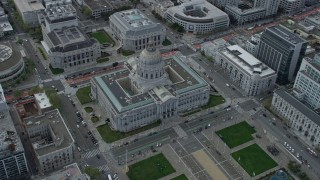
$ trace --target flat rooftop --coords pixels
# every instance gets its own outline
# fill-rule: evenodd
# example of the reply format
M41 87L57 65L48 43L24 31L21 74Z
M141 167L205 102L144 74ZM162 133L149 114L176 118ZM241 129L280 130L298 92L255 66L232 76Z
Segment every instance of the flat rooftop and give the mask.
M48 98L45 93L36 93L38 94L34 94L35 99L37 102L41 109L47 108L52 106Z
M281 26L277 25L277 26L268 27L266 30L266 32L270 32L287 41L293 44L295 44L307 42L307 41L298 35L294 33L293 33Z
M3 71L10 69L21 61L21 56L20 51L16 51L19 49L16 45L16 44L9 41L5 42L0 43L0 72Z
M55 134L55 139L52 139L52 141L47 141L44 139L42 139L38 141L33 141L32 144L34 148L37 155L40 156L71 146L74 142L74 140L58 110L56 109L51 111L47 112L42 115L35 117L30 117L26 119L25 120L28 131L32 129L37 129L37 126L48 128L51 128L51 132ZM54 137L51 136L51 138L54 138Z
M74 163L67 166L66 166L61 170L56 171L52 173L46 177L41 180L86 180L88 179L84 173L83 175L77 163Z
M239 15L248 15L257 13L265 11L265 8L251 8L243 10L235 6L228 5L225 7L229 9L230 10L231 10Z
M17 8L21 13L33 11L37 11L44 10L45 8L42 3L37 1L33 1L29 3L29 1L27 0L14 0L14 4L15 4Z
M65 4L67 5L62 5L49 7L45 9L44 13L45 19L46 17L48 21L52 23L59 22L59 19L76 19L77 14L76 13L76 9L70 4ZM74 18L71 18L72 17Z
M225 50L224 50L219 53L231 60L231 64L232 63L239 67L243 70L249 75L253 76L254 75L259 75L260 77L264 77L277 74L276 73L276 72L263 63L251 54L239 46L237 45L232 45L234 46L230 46Z
M117 12L112 15L114 17L123 24L122 24L125 28L126 29L132 29L136 28L149 27L157 23L152 22L147 16L143 14L140 10L136 9L129 9L131 10L120 11L122 12Z
M123 80L127 78L129 80L130 69L132 69L131 65L127 65L127 67L114 72L94 77L93 79L103 91L112 103L115 108L120 112L126 111L131 109L152 103L154 103L153 95L150 94L150 92L141 94L133 95L132 96L127 93L120 84L119 81ZM170 85L165 86L171 94L180 94L202 87L208 84L203 80L192 70L176 56L173 56L163 60L165 63L165 68L168 74L169 74L169 78L173 83ZM174 80L170 77L173 74L180 78L178 80Z
M320 13L319 12L315 15L311 15L305 18L308 20L318 25L320 25Z
M89 38L86 34L81 31L78 27L70 27L68 28L64 28L60 30L54 30L49 33L48 32L48 37L49 37L51 41L54 45L55 46L61 45L62 46L73 43L84 41Z
M304 104L296 98L293 95L286 91L282 89L279 90L275 92L278 95L290 104L296 109L306 116L308 118L319 126L320 126L320 115L318 114L306 105Z

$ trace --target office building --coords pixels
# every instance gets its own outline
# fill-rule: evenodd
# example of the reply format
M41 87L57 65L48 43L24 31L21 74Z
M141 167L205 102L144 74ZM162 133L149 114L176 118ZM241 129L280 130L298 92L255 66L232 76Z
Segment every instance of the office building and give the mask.
M316 13L318 14L307 16L304 20L304 24L309 26L313 26L319 28L320 28L320 13Z
M127 10L119 12L114 13L109 17L109 21L110 27L112 31L112 36L120 42L122 49L126 50L137 51L145 49L148 45L152 45L156 47L161 46L166 37L166 28L160 23L155 23L150 20L147 16L137 9L130 9L132 10Z
M10 81L15 79L19 77L19 75L23 72L25 67L25 63L20 51L18 51L19 49L15 43L8 41L0 43L0 83L2 83Z
M51 64L53 68L57 68L66 69L79 66L83 66L97 63L95 60L101 56L100 44L94 39L89 38L87 34L82 31L78 26L78 21L76 17L76 11L70 4L62 6L56 6L48 8L46 10L39 18L43 23L41 24L43 37L44 41L41 42L47 53Z
M60 6L70 4L70 5L72 4L72 0L43 0L43 3L46 8L54 6Z
M43 11L44 11L45 8L42 3L41 0L13 0L13 1L18 12L22 18L23 22L28 25L34 27L39 25L38 16L39 13Z
M281 26L273 26L267 28L262 34L260 40L259 48L257 58L277 72L278 76L277 81L278 84L285 84L291 81L292 82L300 66L303 57L306 51L308 43L305 39L302 38L298 35L293 33Z
M247 51L256 57L259 49L260 38L261 34L255 34L251 36L250 40L247 40L245 46L246 51Z
M296 92L301 98L301 100L307 104L314 109L319 109L320 107L320 54L317 54L314 59L308 58L310 57L305 57L302 62L294 84L294 88Z
M244 10L236 6L231 6L227 5L225 9L225 12L229 15L235 20L238 25L242 25L249 22L253 22L257 20L261 19L265 17L266 12L265 8L252 8Z
M17 133L10 115L9 109L6 102L3 89L0 84L0 179L3 180L20 179L29 177L29 171L23 147L20 139Z
M161 1L156 1L156 2L152 4L152 9L155 13L159 15L163 18L165 17L165 12L166 14L167 9L174 6L174 3L172 1L168 0L163 1L159 0Z
M292 14L297 12L302 11L305 6L305 1L307 0L281 0L279 7L283 9L285 13Z
M281 0L255 0L254 3L254 7L259 8L265 8L266 12L265 10L265 16L271 16L276 14L278 10L280 3Z
M36 117L32 116L24 119L26 129L36 155L35 159L36 158L40 166L39 169L41 173L52 171L54 170L72 163L74 157L73 152L74 144L74 140L61 115L57 109L50 111L46 112L41 115Z
M320 146L320 115L311 109L292 94L282 89L280 89L274 93L272 101L272 105L271 107L280 117L284 119L287 124L293 131L302 141L311 145Z
M224 9L227 5L234 6L238 6L240 4L240 0L216 0L212 1L214 2L213 4L218 7Z
M83 173L82 173L77 163L73 163L73 164L68 165L64 167L60 170L54 172L44 178L40 179L43 180L88 180L91 178L87 175Z
M258 95L264 92L267 92L273 89L277 76L275 71L270 68L257 59L251 54L246 51L237 45L227 47L225 50L220 51L214 59L214 63L218 66L223 69L225 73L229 76L229 78L245 92L247 96L253 96Z
M83 3L83 5L88 7L90 9L92 17L96 18L100 18L102 15L103 14L111 13L113 11L113 7L112 6L109 2L110 1L104 0L81 0L83 1L77 0L79 4L80 3Z
M123 68L117 70L117 71L98 76L92 79L91 94L110 119L110 126L117 131L126 132L142 127L162 119L173 117L179 113L193 110L207 104L209 99L209 94L210 86L196 73L190 68L177 56L171 56L163 60L160 53L155 47L149 47L141 52L140 56L135 58L129 59Z
M221 38L217 39L212 41L213 42L209 41L205 42L201 44L201 50L207 57L211 57L215 58L217 53L222 50L227 48L227 47L231 45L228 42Z
M228 28L230 22L229 18L227 14L211 4L204 0L191 0L193 1L183 3L177 6L171 7L166 11L165 17L168 22L172 23L176 23L183 27L185 31L190 33L197 34L202 34L210 32L217 30L223 30Z

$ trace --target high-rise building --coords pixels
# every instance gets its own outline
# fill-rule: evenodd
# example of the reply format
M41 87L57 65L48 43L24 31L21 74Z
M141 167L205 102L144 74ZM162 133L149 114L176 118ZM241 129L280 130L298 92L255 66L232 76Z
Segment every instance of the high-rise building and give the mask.
M281 0L255 0L254 5L254 6L258 8L262 8L262 7L266 9L266 14L264 15L268 16L276 14L278 10L280 3Z
M2 87L0 86L0 180L14 179L18 179L24 177L29 177L29 172L23 146L19 137L18 136L10 115L9 110L6 103Z
M281 0L280 4L280 8L282 8L283 9L285 13L291 14L302 10L305 6L305 1L307 0Z
M289 81L293 81L296 74L300 66L303 57L307 48L308 42L304 39L281 26L273 26L266 29L262 34L260 40L259 48L257 57L263 62L270 67L276 71L278 75L277 82L279 84L285 84L289 82Z
M241 0L215 0L214 3L214 5L220 8L224 8L226 5L237 6L239 5L240 1Z
M316 109L320 108L320 54L318 54L313 58L315 59L312 59L308 57L304 58L301 64L301 66L296 78L294 85L294 89L296 94L299 94L300 99L306 103L313 108Z

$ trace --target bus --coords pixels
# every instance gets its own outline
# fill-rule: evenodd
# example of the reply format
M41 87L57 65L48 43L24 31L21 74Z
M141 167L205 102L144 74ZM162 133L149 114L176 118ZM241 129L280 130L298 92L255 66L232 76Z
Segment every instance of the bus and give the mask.
M250 26L247 30L249 31L255 28L254 27L253 25L251 28Z
M110 174L108 174L108 180L112 180L112 178Z

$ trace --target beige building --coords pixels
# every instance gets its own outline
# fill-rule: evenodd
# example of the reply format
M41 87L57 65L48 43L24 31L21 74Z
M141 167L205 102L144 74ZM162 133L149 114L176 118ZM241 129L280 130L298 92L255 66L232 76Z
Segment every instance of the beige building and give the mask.
M24 23L29 25L32 26L38 26L39 24L38 17L38 13L42 12L45 8L40 0L13 0L17 10L21 16Z

